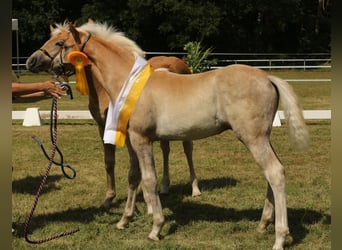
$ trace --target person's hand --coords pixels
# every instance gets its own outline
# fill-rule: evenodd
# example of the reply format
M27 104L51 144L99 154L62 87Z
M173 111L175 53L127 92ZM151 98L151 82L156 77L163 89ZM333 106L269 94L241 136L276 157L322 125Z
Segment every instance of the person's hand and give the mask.
M44 85L43 88L46 95L50 95L54 97L59 98L62 96L66 95L65 89L64 88L60 86L55 84L55 83L51 81L47 81L42 83Z

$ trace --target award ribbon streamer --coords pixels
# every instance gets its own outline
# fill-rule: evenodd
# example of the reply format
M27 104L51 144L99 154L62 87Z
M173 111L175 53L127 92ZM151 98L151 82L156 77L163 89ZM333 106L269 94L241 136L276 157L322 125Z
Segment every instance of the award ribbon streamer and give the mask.
M73 64L75 68L76 78L76 88L81 94L82 95L89 95L89 90L84 68L89 62L87 55L82 52L78 51L73 51L68 54L68 60Z

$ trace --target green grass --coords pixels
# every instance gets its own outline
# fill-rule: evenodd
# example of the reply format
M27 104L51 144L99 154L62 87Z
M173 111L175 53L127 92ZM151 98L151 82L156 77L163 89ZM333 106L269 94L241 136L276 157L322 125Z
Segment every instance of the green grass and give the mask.
M95 122L90 120L59 120L58 133L58 145L64 155L64 161L77 169L77 176L73 181L63 177L59 166L53 166L29 228L29 239L40 239L79 227L81 232L40 245L32 245L26 242L23 236L24 223L31 209L36 192L48 164L39 147L30 137L36 134L50 153L48 124L40 127L23 127L20 121L13 121L12 144L12 162L13 166L12 183L12 219L15 230L12 242L12 249L183 249L270 249L274 242L274 224L270 225L265 235L255 231L261 214L266 190L265 178L244 146L228 131L216 136L194 142L194 150L193 157L202 197L192 198L186 161L180 142L171 142L170 165L171 187L169 196L160 196L166 221L161 233L164 239L157 243L148 241L147 236L151 229L152 218L146 215L146 207L140 191L138 195L137 211L134 219L126 230L117 230L115 226L122 214L127 194L128 154L126 148L118 148L116 155L116 170L117 196L109 210L100 209L99 206L104 198L106 186L102 147ZM311 137L311 148L304 152L297 152L291 148L287 135L286 127L274 127L272 134L272 142L279 157L286 168L288 213L291 236L287 238L287 249L331 249L331 201L330 197L331 185L330 152L331 139L330 128L330 121L307 121ZM305 107L310 105L316 109L328 109L330 105L330 84L308 84L304 87L300 83L294 85L296 92L300 92ZM158 176L161 177L162 156L157 142L154 148ZM70 104L75 103L75 109L85 109L87 100L76 97ZM42 109L49 109L51 100L45 100L47 107ZM15 103L14 108L22 109L21 104ZM61 108L63 102L70 102L64 98L59 103ZM322 95L325 101L314 98ZM313 93L304 91L312 87Z
M115 224L120 219L127 193L127 182L128 160L126 148L117 150L116 178L118 195L110 209L106 210L98 208L105 194L105 177L101 144L96 125L88 122L75 124L62 122L58 128L58 145L63 152L65 161L77 170L77 177L73 181L63 177L59 167L53 166L30 227L30 239L38 239L79 227L81 232L38 246L29 245L23 238L23 224L31 208L36 191L48 163L31 137L35 134L49 148L48 124L41 127L23 127L19 124L13 124L13 226L16 230L13 236L12 249L114 249L149 249L270 249L274 240L274 226L271 224L266 234L260 234L255 231L262 209L266 186L264 177L243 145L237 141L231 132L227 131L220 135L194 142L194 161L202 192L202 197L192 199L186 162L180 142L173 142L171 146L170 165L172 186L169 195L161 197L166 223L161 233L164 238L160 243L152 243L145 239L151 228L151 218L146 215L146 207L139 192L136 217L126 230L120 231L115 228ZM285 127L274 128L272 135L273 144L286 168L289 223L292 236L288 238L289 249L330 249L330 191L331 187L330 160L330 122L309 122L312 144L310 149L304 153L298 153L290 148ZM156 143L155 150L157 170L160 177L161 169L161 152Z

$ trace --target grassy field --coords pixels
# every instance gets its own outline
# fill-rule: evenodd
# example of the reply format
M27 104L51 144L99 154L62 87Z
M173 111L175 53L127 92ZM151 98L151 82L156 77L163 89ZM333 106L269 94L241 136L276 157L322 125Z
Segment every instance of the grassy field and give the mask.
M99 208L105 194L106 182L105 178L102 147L95 123L90 120L60 120L58 128L58 144L64 155L64 161L77 169L77 177L73 180L66 179L58 166L54 166L51 171L29 228L30 239L39 239L80 227L80 232L40 245L32 245L26 242L23 236L24 223L31 209L36 192L48 163L37 144L30 138L33 134L42 140L49 153L49 126L33 127L23 127L20 121L13 121L12 151L13 175L12 218L14 230L12 244L12 249L235 249L270 249L274 242L274 225L270 225L265 235L255 231L262 210L266 189L265 179L249 153L241 143L236 140L232 132L228 131L216 136L194 142L194 161L202 196L197 198L192 198L188 172L185 159L180 142L172 142L170 160L171 189L169 195L161 197L166 223L162 231L163 240L157 243L149 242L147 236L151 229L152 218L146 215L146 207L140 192L138 196L136 216L127 229L122 231L115 228L123 210L127 193L128 156L126 148L118 148L116 156L116 170L117 196L109 210ZM272 133L272 142L282 162L286 167L288 212L291 235L287 240L287 249L330 249L331 229L330 193L331 188L330 149L330 121L308 121L308 126L311 136L311 148L304 152L297 152L291 148L287 135L286 127L275 127ZM304 109L330 109L330 83L294 83L293 85L301 100ZM329 78L329 72L283 72L278 71L273 73L286 78L298 78L300 73L301 78ZM79 98L74 90L75 100L61 99L58 106L63 109L86 109L87 97ZM13 110L23 110L26 106L39 106L43 110L50 108L50 99L34 103L13 103ZM157 170L160 177L162 161L160 150L156 142L154 149Z

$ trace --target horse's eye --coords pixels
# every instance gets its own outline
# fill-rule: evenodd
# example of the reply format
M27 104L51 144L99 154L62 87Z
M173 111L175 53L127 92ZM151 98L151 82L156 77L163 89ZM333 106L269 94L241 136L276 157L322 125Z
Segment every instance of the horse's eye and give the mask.
M61 47L63 47L64 43L64 41L58 41L58 43L57 41L55 45Z

